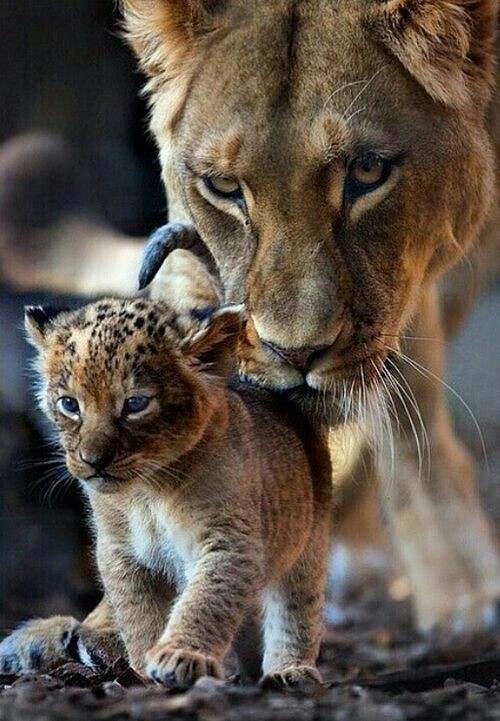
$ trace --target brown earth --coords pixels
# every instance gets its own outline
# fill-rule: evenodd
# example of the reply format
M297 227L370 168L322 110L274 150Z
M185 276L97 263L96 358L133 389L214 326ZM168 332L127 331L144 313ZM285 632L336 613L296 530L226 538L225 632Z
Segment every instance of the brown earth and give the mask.
M349 605L343 625L329 628L322 648L320 665L326 681L325 686L311 697L267 691L240 685L234 676L225 683L204 677L189 691L144 685L123 660L119 660L105 673L98 675L77 663L69 663L52 670L47 675L35 674L18 679L14 677L0 677L0 721L62 720L75 721L122 721L137 719L148 721L179 719L194 721L324 721L444 721L448 719L471 721L500 719L500 634L488 634L458 641L442 635L434 635L430 641L409 631L407 602L387 601L375 593L360 602Z

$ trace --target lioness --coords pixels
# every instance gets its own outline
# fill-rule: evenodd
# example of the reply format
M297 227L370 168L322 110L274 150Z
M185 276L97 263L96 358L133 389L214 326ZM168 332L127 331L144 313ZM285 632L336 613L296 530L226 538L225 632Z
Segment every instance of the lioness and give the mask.
M417 625L424 630L439 624L470 631L493 619L494 603L500 592L498 552L475 493L471 458L452 431L443 385L434 379L444 376L444 340L459 325L474 295L463 290L472 268L476 290L497 268L499 198L495 164L500 148L495 67L498 6L493 0L123 0L128 37L147 76L152 110L151 125L158 144L171 217L192 223L213 255L227 302L247 302L253 324L242 359L243 371L265 385L291 391L312 406L334 410L333 417L362 417L379 390L394 405L400 428L394 431L394 480L384 493L395 548L401 553L412 586ZM386 455L363 466L371 471L355 494L354 511L380 474L382 483L392 475ZM422 450L416 425L421 421L427 430L428 448ZM105 268L100 287L116 291ZM106 252L119 264L120 256L110 241ZM133 277L138 259L123 259Z
M219 271L227 302L247 301L254 327L242 359L243 371L262 383L303 395L314 405L318 396L323 404L341 412L378 386L392 395L401 426L394 449L396 481L385 494L396 545L404 558L414 593L417 624L425 630L437 623L472 629L491 619L500 584L498 554L474 492L471 459L452 432L443 386L426 379L444 376L442 339L468 303L461 285L463 264L440 285L443 272L462 259L479 239L470 259L479 275L482 261L497 241L498 197L495 178L496 99L492 100L497 3L490 0L387 0L274 0L191 0L123 0L129 39L149 80L153 131L157 140L172 217L191 221L211 252ZM413 433L415 397L428 435L429 459L423 470L417 433ZM391 474L388 462L379 464L385 479Z

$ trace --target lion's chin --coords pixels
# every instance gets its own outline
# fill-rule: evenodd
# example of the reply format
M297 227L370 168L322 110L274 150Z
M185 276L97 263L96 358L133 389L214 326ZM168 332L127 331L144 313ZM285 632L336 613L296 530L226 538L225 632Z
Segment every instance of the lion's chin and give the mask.
M119 491L122 487L122 485L119 481L99 479L96 478L91 480L87 479L80 479L80 483L84 490L94 492L105 495L110 495Z
M295 387L282 392L282 393L293 405L297 406L304 415L313 422L332 428L342 424L343 425L345 421L345 416L338 398L335 393L330 390L319 390L312 388L304 382L302 386Z

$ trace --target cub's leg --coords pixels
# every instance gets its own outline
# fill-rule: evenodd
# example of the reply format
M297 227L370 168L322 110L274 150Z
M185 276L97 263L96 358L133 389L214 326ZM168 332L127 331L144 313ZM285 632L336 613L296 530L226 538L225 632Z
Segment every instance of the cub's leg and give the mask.
M288 688L300 690L308 690L323 681L316 665L323 628L322 618L330 542L330 505L325 501L322 509L318 507L313 522L314 526L309 540L302 554L289 572L271 589L266 593L264 608L264 653L262 686L269 688Z
M228 533L227 524L223 522L219 539L213 536L206 545L208 549L198 562L184 591L174 606L164 633L146 655L146 672L148 676L162 683L177 685L190 685L200 677L206 675L222 678L223 672L223 660L247 612L261 587L260 549L248 545L245 539L232 537Z
M113 615L126 651L129 662L139 673L144 673L145 653L158 639L163 629L176 593L175 588L162 576L156 576L127 556L120 554L110 539L104 542L98 538L97 553L98 566L106 593L113 610Z
M397 476L395 482L389 483L383 495L388 505L388 515L394 539L394 547L400 551L413 591L417 625L424 632L437 624L460 632L476 630L495 621L496 602L500 595L500 569L498 553L486 518L481 508L474 484L473 466L469 454L455 436L452 428L443 387L438 381L426 378L408 362L401 361L389 367L397 384L414 394L429 436L430 463L424 463L421 476L419 470L418 448L404 409L411 405L404 392L399 415L403 430L397 442L395 465ZM422 309L412 332L416 337L436 340L413 340L404 350L408 356L440 378L444 376L443 339L438 297L435 290L425 295ZM387 469L382 475L385 480L390 474Z
M123 652L109 604L105 597L90 615L81 623L71 616L56 616L45 619L34 619L22 624L0 643L0 673L22 674L58 665L67 661L76 659L94 668L103 668Z
M262 676L263 647L262 640L262 634L263 612L262 607L257 607L249 612L239 629L233 642L233 647L237 656L240 677L245 682L256 683Z
M126 650L116 623L111 605L105 597L101 602L86 618L83 623L72 636L69 646L70 653L83 663L98 670L107 667L120 656L126 656Z

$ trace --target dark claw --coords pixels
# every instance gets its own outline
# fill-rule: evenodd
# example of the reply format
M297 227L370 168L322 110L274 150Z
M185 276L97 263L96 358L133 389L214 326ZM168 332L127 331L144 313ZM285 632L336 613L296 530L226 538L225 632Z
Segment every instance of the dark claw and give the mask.
M64 649L69 656L76 661L79 661L78 641L77 628L65 631L65 632L61 638L62 644Z
M19 659L17 655L14 654L4 657L0 670L3 674L15 674L20 673L21 669L21 664Z
M43 657L42 650L39 643L37 641L33 641L30 645L29 651L30 667L35 670L39 670L42 665L43 661Z
M159 228L152 233L146 244L143 254L142 262L139 274L139 290L142 290L150 284L158 272L168 255L177 248L190 249L199 242L199 238L194 228L187 223L178 221L171 222Z
M175 681L175 674L172 672L162 672L156 669L152 671L151 676L154 681L160 684L169 685Z
M286 688L286 685L283 679L280 675L274 674L275 675L266 676L261 680L260 685L262 689L268 691L268 690L275 691L281 690Z

